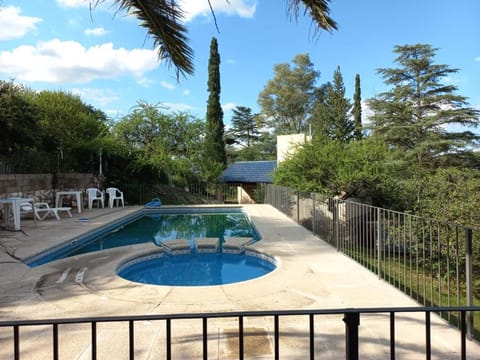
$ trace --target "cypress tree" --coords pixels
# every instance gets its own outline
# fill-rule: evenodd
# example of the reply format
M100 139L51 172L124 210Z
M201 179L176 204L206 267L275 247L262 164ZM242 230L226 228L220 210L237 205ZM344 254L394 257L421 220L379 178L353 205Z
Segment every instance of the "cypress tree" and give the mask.
M355 78L355 84L354 101L352 113L353 113L353 119L355 127L354 134L354 138L357 140L361 140L363 136L362 133L362 121L361 116L362 118L361 98L360 75L356 73Z
M224 133L223 112L220 102L220 94L221 90L220 83L220 56L218 52L218 46L216 37L212 37L210 48L210 55L208 67L208 89L209 95L207 105L206 121L205 152L205 162L212 164L212 163L221 165L222 169L224 169L227 163L227 159L224 139L223 137Z

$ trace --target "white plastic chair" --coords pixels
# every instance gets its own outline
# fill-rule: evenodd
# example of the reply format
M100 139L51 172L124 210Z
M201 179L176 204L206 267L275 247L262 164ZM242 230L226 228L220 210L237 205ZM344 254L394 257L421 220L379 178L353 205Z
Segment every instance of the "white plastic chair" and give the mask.
M106 189L106 193L108 194L109 198L109 208L113 208L115 200L116 202L117 207L118 207L120 202L121 202L123 208L124 206L124 199L123 192L122 192L117 188L116 188L111 187Z
M101 191L97 188L88 188L87 187L86 192L88 196L88 208L92 210L93 204L94 201L100 202L98 203L101 204L102 208L104 208L104 195L102 191Z

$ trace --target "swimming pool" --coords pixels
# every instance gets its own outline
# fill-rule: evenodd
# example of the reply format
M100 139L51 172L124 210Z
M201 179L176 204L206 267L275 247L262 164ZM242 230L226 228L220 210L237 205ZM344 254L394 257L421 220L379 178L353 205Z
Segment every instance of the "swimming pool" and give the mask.
M195 249L195 239L208 237L218 238L221 244L228 238L239 237L256 241L260 240L260 236L246 213L239 207L225 207L191 208L183 208L145 209L93 232L60 245L27 259L25 263L31 267L35 267L57 260L73 256L125 246L152 242L161 247L164 242L176 239L184 239L189 242L191 249Z
M139 283L156 285L179 286L202 286L223 285L240 282L257 278L272 272L277 266L277 260L263 254L249 250L242 254L220 253L207 253L170 256L162 253L145 256L133 259L121 265L117 270L117 274L124 279Z

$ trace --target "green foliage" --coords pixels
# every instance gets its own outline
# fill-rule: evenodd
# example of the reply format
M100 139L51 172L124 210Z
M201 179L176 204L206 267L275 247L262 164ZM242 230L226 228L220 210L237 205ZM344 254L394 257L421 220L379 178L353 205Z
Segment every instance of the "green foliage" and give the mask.
M373 135L384 140L388 145L402 150L403 159L415 167L419 176L437 167L446 165L445 160L459 152L477 144L480 137L465 129L465 127L477 127L479 122L479 111L469 107L465 97L453 93L458 89L454 86L442 84L441 80L457 72L446 65L435 64L433 60L437 50L426 44L411 45L396 46L394 52L398 55L395 61L402 67L396 68L385 68L377 70L387 85L391 85L392 89L374 98L369 100L369 106L373 112L371 119Z
M293 66L287 63L274 65L274 77L267 84L259 95L258 102L261 108L262 114L268 121L268 125L275 129L275 134L286 134L299 133L306 130L316 96L315 83L320 74L314 68L308 54L300 54L295 56L292 62Z
M268 132L262 132L258 141L248 146L239 149L233 147L229 147L229 154L231 162L238 161L248 161L271 160L276 160L276 139Z
M398 55L395 61L402 67L378 69L378 73L383 77L386 84L393 88L368 101L373 114L371 118L373 136L382 140L394 149L398 149L399 159L412 170L408 186L417 197L416 202L421 202L423 197L423 188L431 172L440 167L444 167L458 162L459 157L468 153L478 144L479 136L465 129L478 126L480 112L467 106L466 98L455 94L456 86L443 84L441 80L459 71L448 66L433 63L436 49L427 44L396 46L394 52ZM415 203L411 203L411 208L416 208Z
M98 156L103 146L104 140L109 137L109 131L106 115L100 111L82 102L78 96L60 91L47 91L35 92L13 82L6 82L0 81L0 131L3 135L0 140L0 154L13 170L19 172L91 171L97 170Z
M423 191L419 205L418 213L424 216L463 225L470 225L480 227L480 213L477 206L480 202L480 171L476 169L462 168L439 168L426 179L424 184Z
M220 56L218 52L217 38L213 37L210 46L210 54L208 68L208 89L209 95L207 104L206 125L206 131L204 147L204 163L217 164L220 166L214 166L215 169L221 169L217 176L220 175L221 171L226 167L227 159L224 138L224 134L223 111L220 102L220 94L221 90L220 83Z
M232 127L226 135L229 145L227 149L230 162L239 161L251 161L273 159L276 157L276 141L272 134L266 131L261 131L263 126L263 122L259 114L252 114L250 108L241 106L237 106L233 111L232 122Z
M32 99L33 104L39 109L39 113L38 120L45 149L55 150L58 147L68 150L94 143L100 134L107 132L106 120L106 116L93 109L89 106L84 104L78 96L61 91L51 91L48 90L33 94Z
M351 108L351 103L345 96L345 87L339 66L334 72L333 83L327 83L322 89L322 95L315 104L314 111L311 121L314 132L314 136L326 136L334 140L344 142L348 142L354 138L355 124L351 118L349 113Z
M61 159L59 163L59 171L65 171L72 170L90 172L97 172L98 156L103 146L103 139L109 136L109 130L106 115L81 101L80 97L66 92L45 90L38 93L31 93L31 101L38 110L37 122L39 127L42 141L42 148L46 151L54 154L59 152Z
M392 154L386 145L379 141L369 138L359 141L344 143L325 138L318 139L299 147L293 156L280 164L274 175L274 183L305 191L314 191L330 195L344 193L348 197L355 197L367 202L380 206L393 206L397 208L402 207L401 201L403 194L401 185L394 179L398 169L392 161Z
M31 104L26 95L28 91L23 86L15 84L12 80L8 82L0 80L0 154L12 154L20 151L24 149L35 149L39 140L38 133L37 120L38 110Z
M316 140L296 149L294 155L287 159L278 166L274 174L274 183L303 191L314 191L332 195L337 193L335 178L337 159L337 155L343 151L343 144L326 139L321 140L317 139Z
M231 122L232 126L227 135L229 137L233 140L233 142L239 145L248 147L259 140L260 136L260 130L261 124L259 116L253 115L251 109L247 107L242 106L238 106L233 109L233 114Z
M133 109L131 113L127 115L118 122L114 129L114 134L119 143L123 144L132 158L127 170L133 174L152 174L146 180L152 181L156 179L182 186L196 178L195 172L198 167L202 145L201 136L204 132L203 122L184 113L168 114L163 112L163 108L159 105L154 105L143 102L139 102Z

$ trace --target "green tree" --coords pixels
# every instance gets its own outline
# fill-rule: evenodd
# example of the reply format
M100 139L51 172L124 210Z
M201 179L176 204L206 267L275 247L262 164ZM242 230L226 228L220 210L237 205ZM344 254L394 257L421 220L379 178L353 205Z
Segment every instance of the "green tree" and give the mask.
M426 217L467 226L480 226L480 213L477 206L480 202L480 173L477 169L444 167L435 170L433 174L426 179L424 190L421 202L422 215Z
M349 113L351 108L351 103L345 96L345 88L342 75L338 66L333 75L333 83L328 83L323 89L322 95L316 103L312 120L313 126L316 134L322 136L326 136L336 141L347 142L353 139L355 129L355 125Z
M229 149L229 157L231 162L238 161L247 161L270 160L276 160L276 138L270 132L266 131L261 131L259 135L259 139L255 142L248 146L241 148L231 146Z
M206 123L206 131L204 147L204 163L207 169L214 170L213 172L209 171L208 179L212 180L221 174L219 172L225 168L227 161L224 137L223 111L221 107L220 100L221 87L220 82L220 56L218 52L218 46L217 39L213 36L210 46L210 54L208 68L208 89L209 95L207 104Z
M172 64L176 68L177 78L179 74L193 74L194 69L193 62L193 51L188 44L189 40L186 28L182 21L183 17L182 1L146 1L124 0L113 0L119 10L123 10L136 17L140 20L140 25L147 29L147 33L152 36L155 46L158 46L158 54L160 59ZM301 13L308 14L318 29L323 29L327 31L337 30L337 24L329 15L329 0L287 0L288 8L289 12L296 17ZM107 0L90 0L90 4L94 7ZM211 6L210 0L202 0L208 1Z
M121 119L114 127L114 135L119 142L123 144L132 156L133 160L127 172L134 175L145 174L144 180L148 182L157 180L184 186L194 179L195 166L199 161L202 144L201 138L204 131L203 124L200 120L196 119L185 113L168 114L160 104L150 104L143 102L139 102L130 113ZM145 177L152 173L153 179Z
M275 129L276 134L285 134L298 133L307 130L308 123L317 94L315 84L319 74L314 68L308 54L299 54L292 60L293 66L287 63L279 64L274 65L274 75L273 79L268 81L262 92L259 95L258 102L261 107L262 115L268 120L268 124Z
M354 137L356 140L360 140L363 138L362 127L362 115L361 98L361 94L360 75L356 73L355 78L355 83L354 102L352 112L354 125L355 127L354 133Z
M259 140L260 136L260 130L259 117L252 114L251 108L246 107L242 106L238 106L233 109L233 114L231 122L232 126L227 135L237 144L248 147Z
M403 188L396 178L397 169L393 166L391 160L392 154L384 142L371 138L367 138L361 141L354 141L347 143L337 141L324 137L318 138L298 148L295 154L280 164L274 175L274 183L305 191L314 191L326 194L331 196L337 194L344 193L348 197L355 197L378 206L391 206L397 208L403 207Z
M109 129L107 117L103 112L83 103L79 96L63 91L44 90L38 93L32 91L30 95L32 103L38 110L38 123L43 149L47 152L53 154L60 152L63 158L61 170L93 171L97 169L98 156L103 146L105 138L109 136Z
M28 148L35 149L38 144L38 129L37 125L38 113L37 109L31 103L26 95L27 90L22 85L16 84L12 81L0 81L0 154L5 155L15 154Z
M369 100L369 106L373 112L372 121L372 135L383 140L391 147L399 150L403 160L412 166L414 179L418 200L421 195L422 179L439 166L446 166L461 153L470 153L478 143L479 137L465 127L477 127L479 122L479 111L469 107L465 97L455 94L457 87L441 83L442 79L459 71L446 65L434 63L436 49L427 44L395 46L394 52L398 55L395 61L401 66L397 68L384 68L377 70L387 85L393 86L391 89Z

